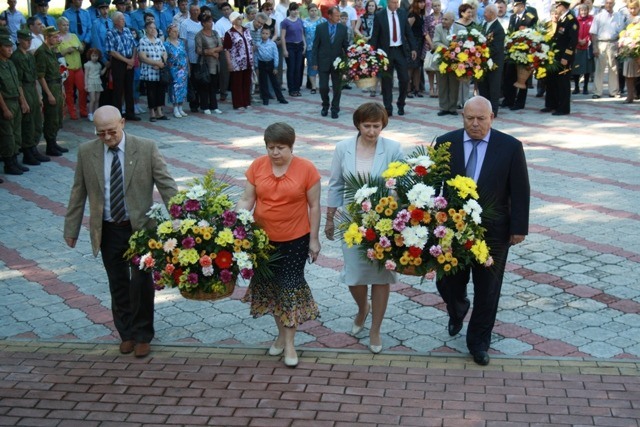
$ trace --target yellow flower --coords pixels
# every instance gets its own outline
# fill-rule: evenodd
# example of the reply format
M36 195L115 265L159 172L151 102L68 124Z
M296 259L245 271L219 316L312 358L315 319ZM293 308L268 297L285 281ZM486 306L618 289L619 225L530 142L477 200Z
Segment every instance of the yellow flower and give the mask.
M382 260L384 258L384 254L381 252L376 252L375 254L375 258L378 260Z
M206 240L210 240L211 238L211 233L210 233L207 231L203 233L203 239Z
M449 208L448 211L449 216L453 216L456 212L456 210L452 208Z
M388 166L387 170L382 173L382 177L386 179L400 177L406 175L411 169L409 165L403 162L395 161L397 162L391 162Z
M388 205L389 201L387 197L382 197L379 202L380 205L384 207Z
M413 265L418 266L422 264L422 258L420 257L418 257L414 259L413 264Z
M458 261L457 258L452 258L451 261L450 260L452 266L454 267L458 265Z
M374 228L382 235L389 236L393 234L393 223L391 219L381 219L375 226Z
M229 244L233 244L234 238L232 231L228 228L224 228L218 235L215 240L215 243L222 246Z
M401 265L407 265L409 262L409 257L405 256L404 256L400 258L399 261Z
M181 221L180 230L182 234L186 234L196 223L197 222L193 219L185 219Z
M451 270L451 266L450 264L446 264L443 266L443 270L446 272L449 272Z
M455 178L449 179L446 183L456 189L460 198L465 199L470 196L474 199L478 199L477 187L475 181L470 178L465 176L457 175Z
M439 264L443 264L446 260L444 254L443 256L442 254L437 257L437 261Z
M164 221L159 225L157 230L159 235L165 235L169 234L173 232L173 226L171 221Z
M195 241L196 241L197 244L201 244L202 243L202 239L200 237L196 237Z
M242 248L245 249L250 249L252 245L250 241L246 239L243 239L242 244Z
M155 249L156 245L156 241L154 239L150 239L148 242L148 247L151 249Z
M384 214L387 216L392 216L394 212L394 210L390 208L386 208L384 211Z
M439 72L442 74L446 73L446 71L448 66L445 62L441 62L438 68L439 68Z
M451 261L452 257L451 253L449 252L448 252L444 254L445 258L446 261L449 262Z
M463 62L467 61L468 57L468 54L464 52L460 52L457 57L459 61L459 62Z
M355 244L360 244L362 241L362 235L356 223L351 223L348 229L344 234L344 239L346 244L350 248Z
M471 251L474 255L476 259L479 263L484 264L487 260L489 256L489 250L484 240L476 240L471 248Z
M379 214L383 213L384 209L384 207L380 204L378 204L377 206L376 204L375 211Z
M389 208L395 210L398 208L398 204L392 197L388 197L392 200L389 203Z
M178 261L182 266L186 266L191 264L195 264L199 259L199 257L198 253L194 248L190 249L182 250L178 256Z

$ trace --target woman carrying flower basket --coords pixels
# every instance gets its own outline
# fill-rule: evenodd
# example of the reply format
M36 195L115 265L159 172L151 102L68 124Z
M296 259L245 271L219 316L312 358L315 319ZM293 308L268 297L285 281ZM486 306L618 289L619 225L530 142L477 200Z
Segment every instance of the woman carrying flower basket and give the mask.
M254 277L243 300L251 303L251 313L255 318L269 313L274 317L278 330L278 336L268 353L273 356L284 354L284 364L289 367L297 367L298 359L294 344L295 333L299 325L318 316L318 309L304 276L305 260L315 261L320 251L319 235L320 211L320 176L314 165L308 160L293 156L293 145L295 141L295 130L285 123L275 123L267 127L264 136L268 155L260 157L253 162L246 173L247 181L244 193L238 204L237 209L254 210L255 219L265 230L280 256L274 276L270 280Z
M380 132L388 125L388 117L385 109L380 103L364 103L353 113L353 122L358 131L356 136L337 143L333 158L329 183L325 232L327 239L334 240L335 231L334 218L338 208L343 208L354 200L345 197L346 181L358 177L380 177L389 163L404 159L400 143L380 136ZM341 279L347 285L358 307L358 312L351 331L354 336L362 331L367 317L371 310L373 319L371 327L369 349L374 353L379 353L382 349L380 330L386 309L390 290L390 284L396 282L394 271L379 268L364 257L357 247L348 248L344 241L342 246L344 263ZM371 305L368 300L368 287L371 283Z
M627 92L627 96L623 103L633 103L636 96L636 78L640 77L640 42L638 41L640 36L640 1L634 0L627 4L631 19L631 22L624 31L621 32L618 44L620 57L624 58L622 73L626 80Z

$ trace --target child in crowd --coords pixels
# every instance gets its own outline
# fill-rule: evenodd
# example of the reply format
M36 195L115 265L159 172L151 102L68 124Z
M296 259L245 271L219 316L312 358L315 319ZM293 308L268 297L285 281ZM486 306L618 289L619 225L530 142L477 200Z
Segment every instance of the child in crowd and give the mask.
M87 52L87 56L91 59L84 64L85 88L90 97L88 117L89 121L93 121L93 113L99 106L99 100L100 94L103 90L101 76L105 74L106 68L103 68L100 61L102 54L100 50L96 48L90 48Z
M271 30L268 28L263 28L261 32L261 40L256 44L255 61L257 66L259 83L260 95L264 105L268 105L270 97L269 92L269 82L271 82L276 97L281 104L289 104L282 94L281 87L277 80L277 69L279 58L278 53L278 49L275 43L271 38Z

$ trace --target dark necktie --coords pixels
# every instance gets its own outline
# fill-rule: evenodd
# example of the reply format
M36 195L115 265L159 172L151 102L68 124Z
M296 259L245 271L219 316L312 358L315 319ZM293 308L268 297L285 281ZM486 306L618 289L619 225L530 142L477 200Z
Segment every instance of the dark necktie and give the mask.
M43 18L44 23L45 27L48 27L49 26L48 21L48 19L46 15Z
M333 43L335 38L336 28L336 24L333 24L329 26L330 39L331 43Z
M109 30L108 20L105 20L105 26L106 30Z
M80 10L76 10L77 29L78 35L82 35L83 33L82 23L81 21L80 14Z
M393 31L392 36L392 40L395 44L398 41L397 28L395 13L396 12L392 12Z
M477 160L477 147L481 140L471 140L473 147L467 162L465 175L468 177L474 179L475 174L476 170Z
M110 213L111 217L114 222L120 222L124 221L125 217L124 192L122 169L118 154L119 150L116 146L116 148L109 148L109 151L113 154L113 158L111 167L110 184Z

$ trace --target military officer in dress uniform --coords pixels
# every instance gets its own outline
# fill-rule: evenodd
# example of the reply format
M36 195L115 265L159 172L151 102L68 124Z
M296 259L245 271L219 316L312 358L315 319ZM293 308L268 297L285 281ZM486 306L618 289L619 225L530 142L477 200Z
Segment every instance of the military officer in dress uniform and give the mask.
M18 162L17 157L19 151L21 138L21 125L22 113L30 109L24 97L15 65L10 60L15 44L9 36L0 36L0 151L0 155L4 163L4 174L20 175L29 170Z
M36 86L37 75L36 70L36 65L34 56L28 52L30 47L32 36L28 30L24 29L18 31L17 35L18 39L18 48L13 54L11 59L16 68L25 99L30 108L30 111L22 114L22 120L21 143L23 155L23 163L29 165L38 165L42 162L49 162L50 158L40 153L37 148L42 132L42 100L39 95Z
M513 86L517 79L517 67L515 63L507 59L504 66L503 85L503 90L504 98L500 106L512 110L519 110L525 107L527 92L527 88L519 89ZM513 6L513 13L510 18L507 33L510 34L516 31L527 28L532 28L537 24L538 20L537 14L533 8L528 8L526 4L526 0L515 0Z
M56 56L55 49L59 42L59 31L52 27L48 27L44 29L45 42L35 51L36 68L38 80L42 89L43 111L44 115L43 120L43 132L46 143L46 154L50 156L61 156L63 152L69 151L68 149L61 147L57 144L57 134L62 124L64 101L62 87L62 80L60 70L60 65Z
M37 13L32 15L39 18L42 23L45 27L52 26L57 28L56 22L56 18L48 14L49 6L49 0L36 0L36 7Z
M547 78L547 89L545 99L545 106L540 112L552 112L552 115L558 116L570 114L571 78L571 72L573 65L578 38L579 24L575 17L570 10L570 4L568 0L556 0L556 8L555 12L558 18L556 29L554 34L552 40L558 53L556 59L560 61L561 69L549 74Z

